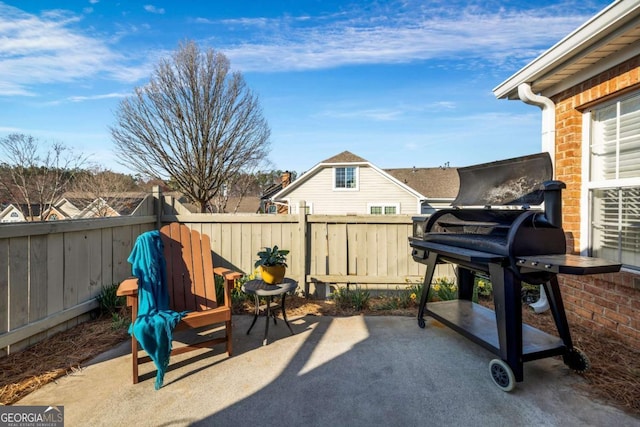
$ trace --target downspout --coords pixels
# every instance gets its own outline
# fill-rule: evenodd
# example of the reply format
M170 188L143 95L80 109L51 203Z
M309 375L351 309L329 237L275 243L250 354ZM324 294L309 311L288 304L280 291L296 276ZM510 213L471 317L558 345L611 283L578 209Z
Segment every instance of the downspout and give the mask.
M541 137L542 151L548 152L551 158L553 175L555 176L555 105L553 101L546 97L533 93L531 86L527 83L521 83L518 87L518 95L521 100L527 104L540 107L542 111L542 133ZM531 303L530 306L536 313L541 313L549 310L549 303L543 286L539 286L540 292L540 298L535 303Z
M530 84L526 83L521 83L518 87L518 95L520 99L527 104L540 107L542 111L542 132L541 136L542 150L549 153L552 161L554 176L555 174L555 105L553 101L546 97L533 93Z

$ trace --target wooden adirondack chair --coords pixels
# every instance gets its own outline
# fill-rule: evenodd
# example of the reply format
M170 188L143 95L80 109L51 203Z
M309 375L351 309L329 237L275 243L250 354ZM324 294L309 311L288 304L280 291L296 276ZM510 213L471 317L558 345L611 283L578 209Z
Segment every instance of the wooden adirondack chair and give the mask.
M205 347L212 347L217 344L226 343L226 351L230 357L232 352L231 302L230 290L234 285L234 281L243 275L221 267L215 268L213 266L209 236L190 229L186 226L178 223L172 223L162 227L160 231L163 243L167 272L167 282L171 309L179 312L189 310L189 314L185 315L173 331L225 323L225 336L193 343L188 343L183 346L173 348L171 355L179 354ZM117 295L127 297L127 305L132 307L132 322L137 318L138 306L138 279L133 277L123 281L118 288ZM133 383L139 382L138 365L152 361L148 356L140 355L136 338L132 335L131 343L132 355ZM222 276L225 282L224 291L224 301L216 302L215 281L214 274Z

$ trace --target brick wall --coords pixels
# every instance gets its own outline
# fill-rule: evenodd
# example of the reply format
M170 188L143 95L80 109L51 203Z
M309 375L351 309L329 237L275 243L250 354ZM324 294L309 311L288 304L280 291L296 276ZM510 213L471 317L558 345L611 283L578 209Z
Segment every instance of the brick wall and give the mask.
M594 330L602 330L619 335L621 339L633 347L640 350L640 279L636 274L621 272L623 273L583 276L561 275L559 281L567 315L570 324L580 324Z
M567 184L567 188L563 193L563 227L568 234L569 251L575 251L581 247L580 222L580 203L582 167L582 115L586 108L634 89L640 89L640 57L635 57L563 92L552 98L556 105L556 179L563 181ZM587 276L560 276L559 280L569 321L582 324L589 327L602 329L617 334L635 348L640 349L640 276L629 272L622 272L614 274Z

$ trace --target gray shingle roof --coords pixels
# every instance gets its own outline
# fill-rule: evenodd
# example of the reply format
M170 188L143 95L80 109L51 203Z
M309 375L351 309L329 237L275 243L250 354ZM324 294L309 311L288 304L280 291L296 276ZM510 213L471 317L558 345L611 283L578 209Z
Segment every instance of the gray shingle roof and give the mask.
M343 151L345 152L340 153L321 162L322 163L355 163L368 162L367 160L360 157L348 151Z
M458 192L459 186L459 178L456 168L417 168L384 169L385 172L427 197L435 199L442 198L455 198Z

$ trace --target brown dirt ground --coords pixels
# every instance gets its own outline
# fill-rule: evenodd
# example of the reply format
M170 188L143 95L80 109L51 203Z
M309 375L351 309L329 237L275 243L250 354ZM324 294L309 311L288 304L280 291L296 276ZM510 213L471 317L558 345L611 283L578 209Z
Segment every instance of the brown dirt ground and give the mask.
M81 369L84 363L128 338L125 327L116 328L110 316L81 324L69 330L55 335L25 350L0 358L0 404L11 404L47 383ZM625 346L619 337L588 329L579 325L570 325L574 345L588 354L592 368L583 375L587 382L581 387L595 399L608 403L636 416L640 415L640 352ZM309 315L325 316L384 315L416 316L417 308L390 310L381 308L384 301L374 297L370 302L370 307L362 312L338 307L331 301L310 300L299 297L293 297L287 300L287 311L290 316ZM555 335L556 330L550 313L536 314L523 305L523 318L526 323ZM252 312L252 307L238 307L237 312Z

